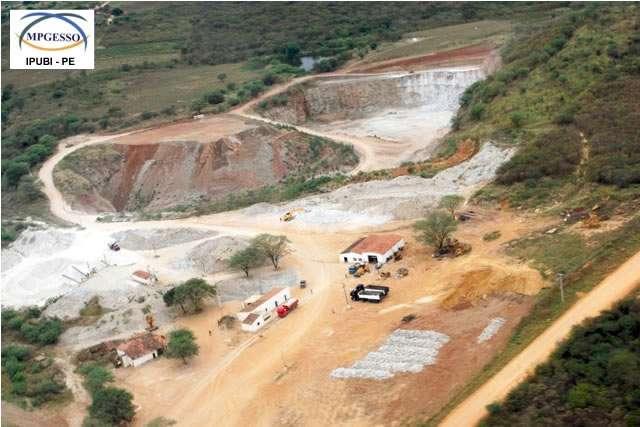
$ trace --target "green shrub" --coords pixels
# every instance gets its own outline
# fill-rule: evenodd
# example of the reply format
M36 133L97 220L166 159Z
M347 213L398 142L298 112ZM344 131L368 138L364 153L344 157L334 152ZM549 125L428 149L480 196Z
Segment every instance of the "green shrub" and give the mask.
M95 418L104 422L118 425L132 420L135 413L132 402L133 396L127 391L122 389L111 387L99 389L93 397L93 400L89 410L90 415Z
M510 119L512 124L515 128L521 128L525 121L526 117L524 113L517 111L515 112L514 112L510 115Z
M216 105L222 103L225 99L225 95L220 90L216 90L208 93L205 95L205 99L209 104Z
M480 120L483 116L485 111L485 105L482 103L476 103L478 104L474 104L471 108L470 114L472 120L476 121Z
M559 129L543 134L525 146L506 163L499 168L497 174L497 181L502 184L509 184L529 180L535 180L545 177L561 177L573 173L580 160L580 137L574 130L566 129Z

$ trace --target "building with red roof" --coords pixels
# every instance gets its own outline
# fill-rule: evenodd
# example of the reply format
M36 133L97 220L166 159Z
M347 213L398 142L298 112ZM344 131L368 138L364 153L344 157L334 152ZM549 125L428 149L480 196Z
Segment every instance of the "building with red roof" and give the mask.
M401 236L394 234L385 234L383 235L370 235L362 238L356 241L340 253L340 261L347 263L370 263L383 264L393 258L396 253L404 248L405 242Z

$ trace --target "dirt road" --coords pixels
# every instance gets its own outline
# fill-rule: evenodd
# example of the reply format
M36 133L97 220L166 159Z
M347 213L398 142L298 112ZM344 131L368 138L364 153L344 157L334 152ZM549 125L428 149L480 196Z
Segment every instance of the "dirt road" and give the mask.
M455 427L475 425L487 414L486 406L505 397L508 393L533 372L536 366L546 361L551 354L556 348L558 343L567 337L573 327L589 317L597 316L600 312L612 307L615 303L627 295L640 285L640 253L637 253L606 278L587 295L580 300L548 328L498 373L452 411L439 426L444 427Z
M276 86L249 102L231 111L230 114L253 120L259 121L277 126L285 126L307 134L329 139L337 142L353 146L359 156L359 165L349 173L354 174L361 172L378 170L396 166L404 160L408 160L415 153L424 148L424 141L415 142L405 141L392 141L380 138L359 136L348 134L335 130L313 129L307 126L294 125L274 120L252 113L252 108L261 101L283 92L295 85L313 80L328 79L340 77L352 78L357 77L381 77L387 75L401 75L406 73L394 71L394 72L362 73L330 73L319 75L305 76L294 79L284 84Z

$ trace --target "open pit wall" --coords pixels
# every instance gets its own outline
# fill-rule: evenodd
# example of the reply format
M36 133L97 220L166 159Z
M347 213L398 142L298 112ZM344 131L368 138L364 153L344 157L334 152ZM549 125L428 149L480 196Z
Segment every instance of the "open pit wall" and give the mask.
M438 112L445 111L455 112L458 107L459 98L466 88L485 77L485 72L479 67L462 67L457 68L404 73L394 73L365 76L348 76L336 78L320 78L313 82L292 88L288 95L288 101L286 106L270 108L260 113L269 118L288 123L299 124L309 121L326 122L361 118L387 110L418 108L428 111Z

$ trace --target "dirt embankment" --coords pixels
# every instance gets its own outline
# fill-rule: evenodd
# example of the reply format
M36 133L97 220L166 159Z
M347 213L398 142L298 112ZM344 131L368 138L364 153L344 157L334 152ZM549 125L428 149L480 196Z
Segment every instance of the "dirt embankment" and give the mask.
M466 65L473 64L484 65L493 62L496 48L491 44L483 43L475 45L422 55L388 60L371 64L363 63L352 66L349 70L350 73L359 73L397 71L414 71L418 69L422 69L449 66L464 64Z
M150 209L160 209L208 200L214 200L240 190L253 189L278 182L290 176L348 170L358 162L356 156L345 156L339 145L296 132L263 125L241 131L210 142L182 141L157 142L153 141L91 146L78 150L63 160L54 171L56 184L74 208L95 212L114 211L131 211L143 208Z

